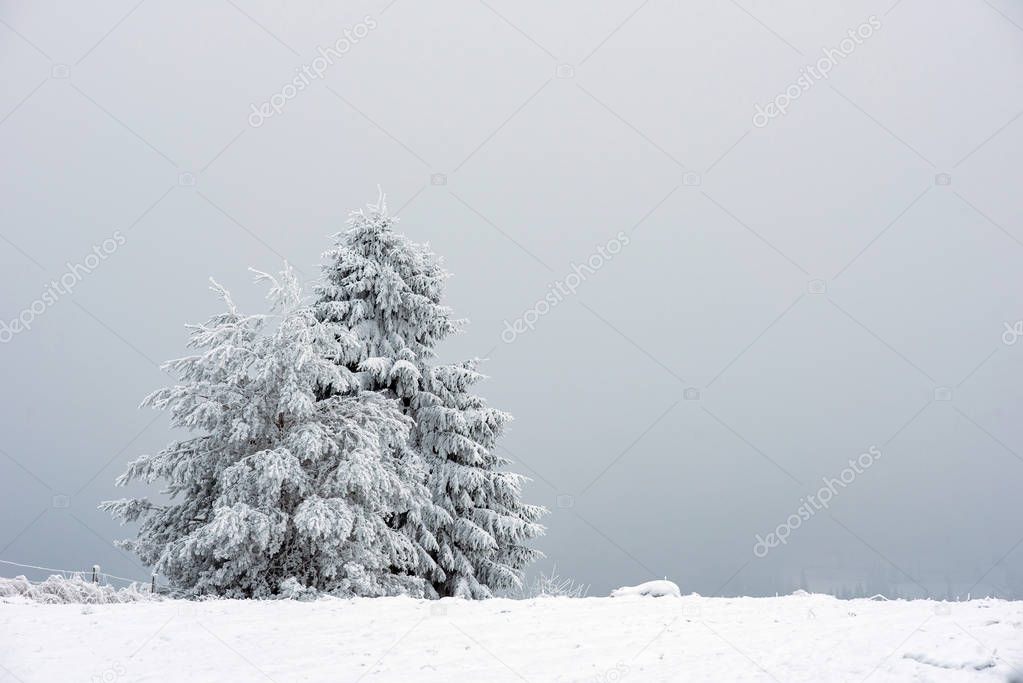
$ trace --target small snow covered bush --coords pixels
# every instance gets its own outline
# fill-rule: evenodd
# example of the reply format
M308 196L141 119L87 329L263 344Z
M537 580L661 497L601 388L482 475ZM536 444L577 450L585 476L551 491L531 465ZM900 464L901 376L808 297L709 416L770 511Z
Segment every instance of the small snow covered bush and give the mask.
M88 581L77 574L69 578L57 575L52 575L42 582L31 582L24 575L13 578L0 578L0 598L21 598L44 604L109 604L143 602L159 600L161 596L150 593L150 587L142 584L132 584L125 588L117 588Z
M557 572L556 566L548 573L541 573L529 584L522 587L514 596L519 599L558 597L581 598L586 597L590 585L578 583L573 579L560 576Z

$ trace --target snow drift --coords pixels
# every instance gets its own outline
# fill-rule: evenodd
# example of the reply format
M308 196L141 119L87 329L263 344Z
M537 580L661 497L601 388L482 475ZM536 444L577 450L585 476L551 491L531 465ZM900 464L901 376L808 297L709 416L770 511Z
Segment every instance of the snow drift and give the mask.
M162 601L88 606L0 603L0 681L35 683L69 680L170 681L344 681L379 682L476 680L541 683L560 681L643 683L744 681L903 683L907 681L1005 683L1023 672L1023 603L994 600L964 602L839 600L822 594L773 598L710 598L688 595L679 599L609 598L466 601L461 599L421 600L404 597L371 599Z

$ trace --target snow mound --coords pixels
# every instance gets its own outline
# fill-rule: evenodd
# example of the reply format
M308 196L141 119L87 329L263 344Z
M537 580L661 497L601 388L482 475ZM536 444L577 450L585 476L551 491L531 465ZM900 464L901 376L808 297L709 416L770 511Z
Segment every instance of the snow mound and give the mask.
M675 583L667 580L655 580L640 584L636 586L625 586L612 591L609 597L643 596L656 597L681 597L680 589Z

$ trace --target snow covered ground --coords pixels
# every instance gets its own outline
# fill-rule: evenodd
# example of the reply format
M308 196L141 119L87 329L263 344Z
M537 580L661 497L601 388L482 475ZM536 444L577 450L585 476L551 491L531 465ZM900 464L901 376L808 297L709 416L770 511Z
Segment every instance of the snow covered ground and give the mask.
M182 601L94 606L19 604L19 598L0 603L0 679L3 683L67 681L412 681L588 681L1023 681L1023 602L988 600L954 603L855 600L846 602L818 594L773 598L640 597L432 602L401 598L298 602L214 601L199 603Z

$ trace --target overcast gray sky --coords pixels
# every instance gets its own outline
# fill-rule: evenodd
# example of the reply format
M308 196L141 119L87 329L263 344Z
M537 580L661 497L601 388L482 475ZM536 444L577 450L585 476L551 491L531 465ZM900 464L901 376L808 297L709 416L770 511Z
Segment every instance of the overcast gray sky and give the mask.
M543 566L592 585L593 594L662 575L705 595L882 585L911 592L1023 595L1023 421L1023 286L1023 171L1023 6L1010 0L816 2L411 0L340 2L114 0L102 3L0 2L0 257L1 376L0 559L52 567L102 566L111 573L144 579L148 573L109 543L127 533L95 509L127 462L172 438L164 416L136 409L142 397L168 380L156 364L184 351L185 325L217 310L205 280L212 274L252 310L261 299L245 268L273 269L286 257L310 280L331 234L382 185L409 236L432 244L452 272L448 302L473 324L443 349L443 357L488 356L485 396L517 418L502 445L531 481L526 497L550 508ZM878 453L818 510L805 501L872 446ZM756 537L781 530L787 541L755 553ZM537 304L558 284L575 289L552 306ZM49 284L70 272L71 291L54 294ZM517 336L504 331L524 315L533 325Z

